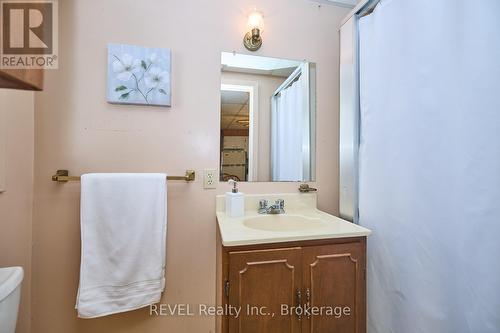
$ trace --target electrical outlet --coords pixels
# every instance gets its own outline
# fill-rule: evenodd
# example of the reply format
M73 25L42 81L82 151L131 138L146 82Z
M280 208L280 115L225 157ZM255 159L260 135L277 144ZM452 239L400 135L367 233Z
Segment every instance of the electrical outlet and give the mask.
M217 170L215 169L205 169L204 172L204 188L207 189L213 189L217 188L218 176Z

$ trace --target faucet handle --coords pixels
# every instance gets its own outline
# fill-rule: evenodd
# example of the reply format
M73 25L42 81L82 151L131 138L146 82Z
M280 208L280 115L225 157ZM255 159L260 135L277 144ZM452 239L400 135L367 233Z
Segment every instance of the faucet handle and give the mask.
M259 202L259 207L258 212L259 214L263 214L267 213L268 207L268 201L264 199L261 199Z
M283 199L279 199L275 201L276 207L277 205L280 209L284 209L284 204L285 204Z

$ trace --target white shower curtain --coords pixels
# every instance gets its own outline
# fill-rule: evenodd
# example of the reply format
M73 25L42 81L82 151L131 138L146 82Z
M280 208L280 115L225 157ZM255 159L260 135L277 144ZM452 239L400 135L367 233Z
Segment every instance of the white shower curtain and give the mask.
M359 223L374 230L368 241L368 333L500 333L500 0L382 0L371 15L360 18L360 89L361 125L359 185Z
M281 90L278 95L274 96L272 103L272 177L273 181L296 181L303 180L303 136L310 133L304 129L304 112L305 102L304 90L307 78L301 74L298 79L289 86Z

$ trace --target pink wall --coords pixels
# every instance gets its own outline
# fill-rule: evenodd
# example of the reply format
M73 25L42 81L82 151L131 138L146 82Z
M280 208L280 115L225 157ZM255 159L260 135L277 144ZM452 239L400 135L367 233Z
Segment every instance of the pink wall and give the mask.
M204 168L216 168L218 164L219 124L220 51L247 53L242 44L248 10L255 6L265 13L264 45L257 55L309 60L317 63L317 183L320 208L332 213L338 212L338 108L339 44L337 28L341 19L348 11L343 8L319 5L305 0L257 0L181 1L151 0L147 1L121 0L92 1L86 0L60 1L60 70L47 71L45 92L36 94L35 130L35 192L33 270L33 333L103 332L214 332L215 318L193 317L150 317L147 309L93 320L77 320L74 305L78 282L80 246L79 213L79 184L55 184L49 179L57 168L68 168L73 175L88 172L145 172L166 171L172 174L183 174L185 169L192 168L198 172L195 183L171 182L168 187L167 284L162 303L215 303L215 252L216 246L215 195L228 189L224 183L216 190L203 190L201 173ZM108 42L172 48L172 108L161 108L110 105L106 103L106 46ZM246 193L295 192L298 185L293 183L249 183L240 185Z
M22 288L22 294L17 329L16 333L30 333L30 302L32 223L33 191L34 124L34 100L32 92L0 89L0 121L5 122L0 125L6 132L6 143L5 147L6 159L6 191L0 194L0 267L13 266L23 266L25 273Z

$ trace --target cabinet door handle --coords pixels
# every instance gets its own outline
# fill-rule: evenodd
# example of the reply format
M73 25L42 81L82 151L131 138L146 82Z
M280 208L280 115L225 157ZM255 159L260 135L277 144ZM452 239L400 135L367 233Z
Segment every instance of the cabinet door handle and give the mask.
M307 319L309 319L311 318L310 311L309 312L311 305L311 293L309 288L307 288L306 291L306 303L307 315Z
M300 289L297 289L296 294L296 300L297 308L299 308L295 311L298 319L300 322L302 319L302 312L300 308L302 307L302 294Z

